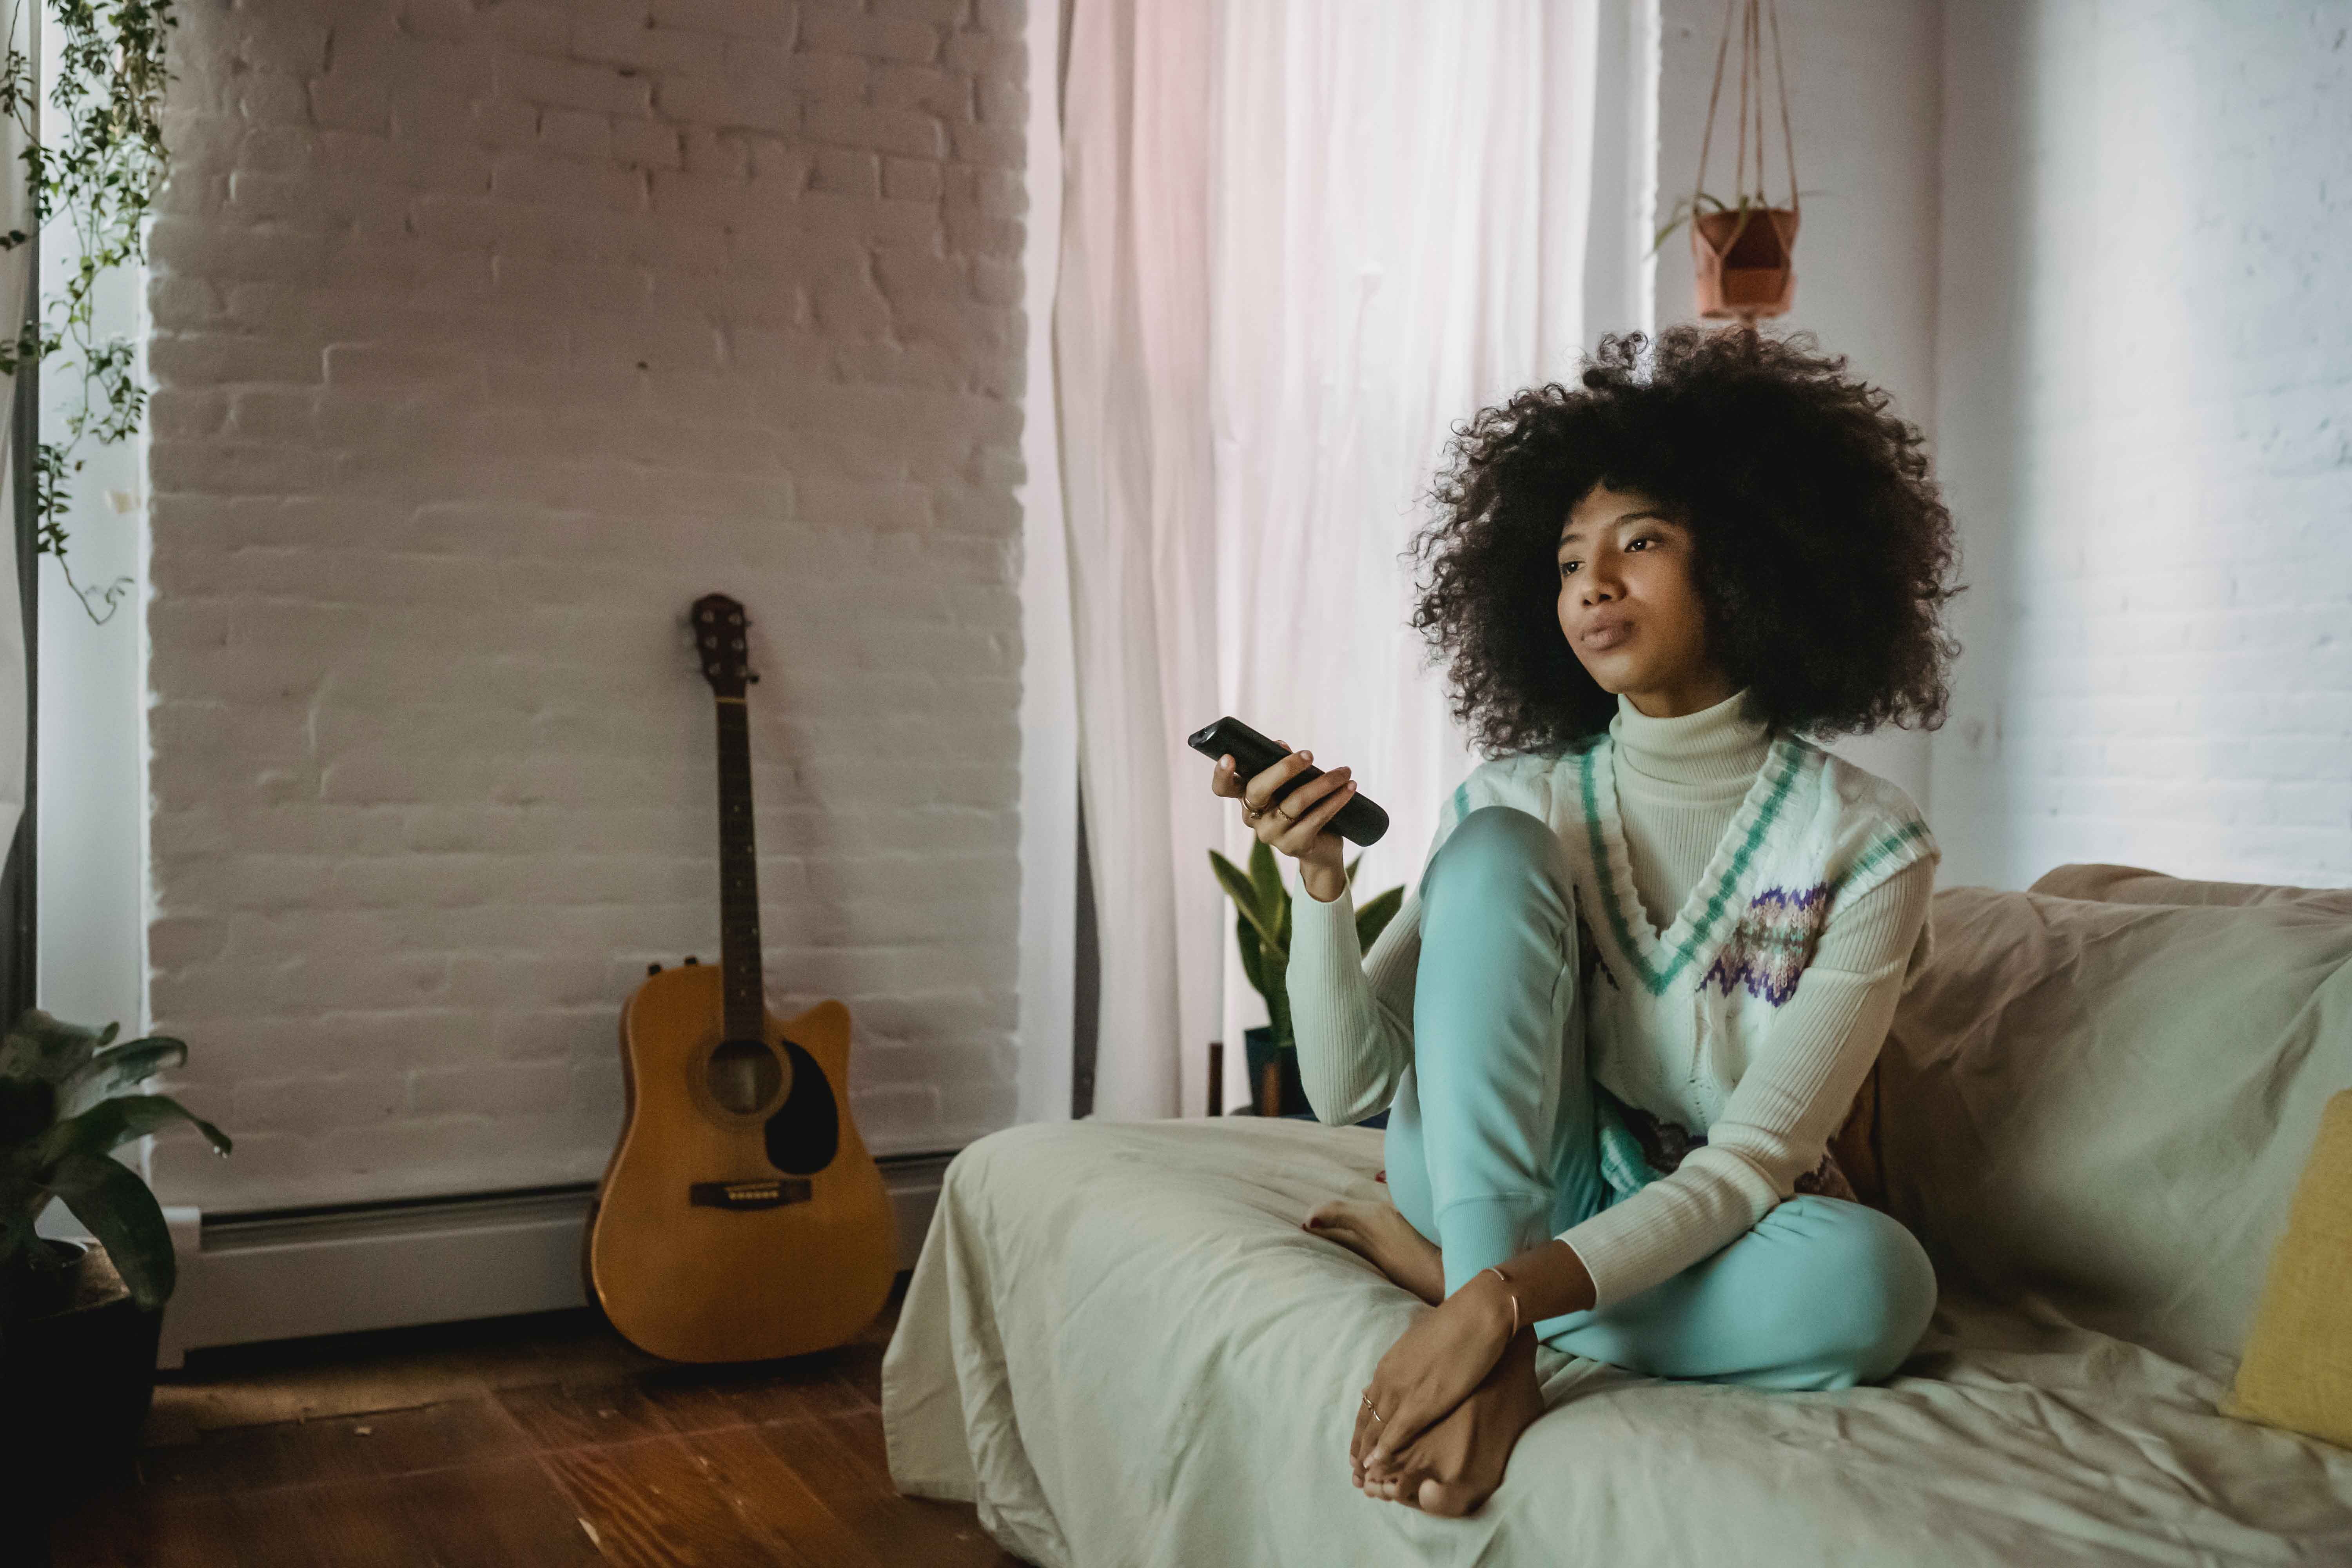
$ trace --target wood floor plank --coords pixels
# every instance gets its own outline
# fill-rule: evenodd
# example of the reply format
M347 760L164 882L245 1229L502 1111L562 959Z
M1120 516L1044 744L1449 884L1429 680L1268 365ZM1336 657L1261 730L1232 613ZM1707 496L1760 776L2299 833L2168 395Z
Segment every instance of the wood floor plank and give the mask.
M431 1560L420 1553L401 1503L402 1479L373 1477L362 1480L238 1492L229 1498L239 1568L416 1568Z
M827 1352L821 1356L795 1358L758 1368L717 1372L695 1367L666 1368L646 1373L635 1384L680 1433L774 1420L822 1416L866 1407L866 1401L842 1375L837 1357Z
M131 1486L104 1494L58 1519L51 1535L53 1568L238 1568L235 1522L229 1500L219 1494L169 1495L147 1487Z
M564 1383L499 1390L494 1396L500 1406L519 1423L536 1448L550 1449L598 1446L675 1434L675 1429L660 1408L634 1382Z
M388 1477L528 1458L533 1447L525 1429L488 1395L478 1395L411 1409L382 1412L333 1423L310 1424L331 1428L329 1440L348 1445L357 1459L377 1474Z
M170 1418L152 1422L136 1477L71 1510L56 1527L54 1557L60 1568L361 1568L385 1562L409 1568L723 1568L756 1563L792 1568L1021 1568L981 1531L971 1507L898 1497L889 1483L878 1403L880 1360L896 1328L897 1295L882 1314L842 1348L756 1366L707 1367L657 1362L581 1313L346 1337L342 1340L198 1353L189 1373L158 1389Z
M149 1451L140 1459L146 1484L174 1493L231 1496L256 1490L363 1479L377 1474L374 1460L352 1428L370 1424L367 1417L348 1417L321 1422L289 1422L208 1432L193 1444Z
M524 1456L411 1474L402 1479L400 1500L404 1520L424 1553L417 1560L462 1568L602 1568L606 1561L592 1543L571 1500L533 1456Z
M841 1348L841 1374L866 1405L878 1409L881 1396L881 1363L887 1343L853 1342Z
M592 1529L604 1558L621 1568L751 1568L778 1564L790 1568L823 1568L791 1545L751 1531L704 1463L676 1436L604 1447L554 1449L538 1456Z
M886 1563L938 1564L940 1568L1021 1568L1021 1560L1003 1552L980 1526L971 1506L901 1497L888 1480L886 1463L877 1467L866 1451L881 1442L879 1413L857 1412L822 1420L773 1423L757 1428L761 1439L795 1471L833 1513L857 1532Z
M704 1433L683 1440L701 1458L715 1485L728 1497L748 1526L787 1545L823 1568L887 1568L883 1559L761 1440L756 1430L747 1426Z

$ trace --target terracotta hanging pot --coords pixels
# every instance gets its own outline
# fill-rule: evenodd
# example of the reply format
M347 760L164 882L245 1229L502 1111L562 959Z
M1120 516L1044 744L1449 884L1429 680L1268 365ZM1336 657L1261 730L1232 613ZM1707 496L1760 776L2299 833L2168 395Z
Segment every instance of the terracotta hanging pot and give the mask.
M1781 63L1776 6L1768 0L1729 0L1703 141L1690 226L1697 312L1706 319L1738 318L1748 322L1786 312L1793 303L1795 282L1793 249L1801 217L1785 75ZM1733 21L1739 22L1743 44L1735 170L1736 205L1705 195L1703 185ZM1791 197L1787 207L1770 206L1764 192L1762 20L1769 14ZM1755 144L1754 195L1748 191L1751 102ZM1713 200L1717 210L1701 213L1700 204Z
M1792 250L1800 221L1795 209L1749 207L1698 215L1691 228L1696 282L1696 303L1700 316L1710 319L1737 318L1748 321L1785 313L1793 304L1795 276Z

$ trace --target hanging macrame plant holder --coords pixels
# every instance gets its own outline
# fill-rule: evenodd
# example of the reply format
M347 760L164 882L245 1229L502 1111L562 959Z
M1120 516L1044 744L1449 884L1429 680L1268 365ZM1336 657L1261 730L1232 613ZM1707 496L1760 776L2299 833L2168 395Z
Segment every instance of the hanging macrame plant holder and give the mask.
M1698 314L1706 319L1738 318L1749 323L1790 310L1796 288L1792 252L1801 219L1785 71L1781 60L1776 6L1769 0L1730 0L1711 94L1690 224ZM1742 34L1735 179L1737 203L1712 212L1698 210L1729 41L1735 19ZM1764 191L1764 103L1761 27L1769 15L1791 198L1786 208L1769 205ZM1755 150L1754 194L1751 199L1748 185L1751 103Z

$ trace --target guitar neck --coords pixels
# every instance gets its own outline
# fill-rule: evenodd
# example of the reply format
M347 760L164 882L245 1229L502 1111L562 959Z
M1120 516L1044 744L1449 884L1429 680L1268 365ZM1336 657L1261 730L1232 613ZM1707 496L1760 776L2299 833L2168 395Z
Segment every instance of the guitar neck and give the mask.
M760 1039L763 1032L764 999L747 706L744 698L721 696L716 700L722 923L722 951L725 1028L729 1039Z

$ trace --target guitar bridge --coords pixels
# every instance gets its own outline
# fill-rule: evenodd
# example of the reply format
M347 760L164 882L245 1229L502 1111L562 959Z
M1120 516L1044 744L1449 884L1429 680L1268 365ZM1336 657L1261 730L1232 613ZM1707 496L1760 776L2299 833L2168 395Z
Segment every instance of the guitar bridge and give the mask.
M689 1205L742 1211L766 1210L811 1200L813 1184L806 1177L736 1183L709 1182L689 1184Z

